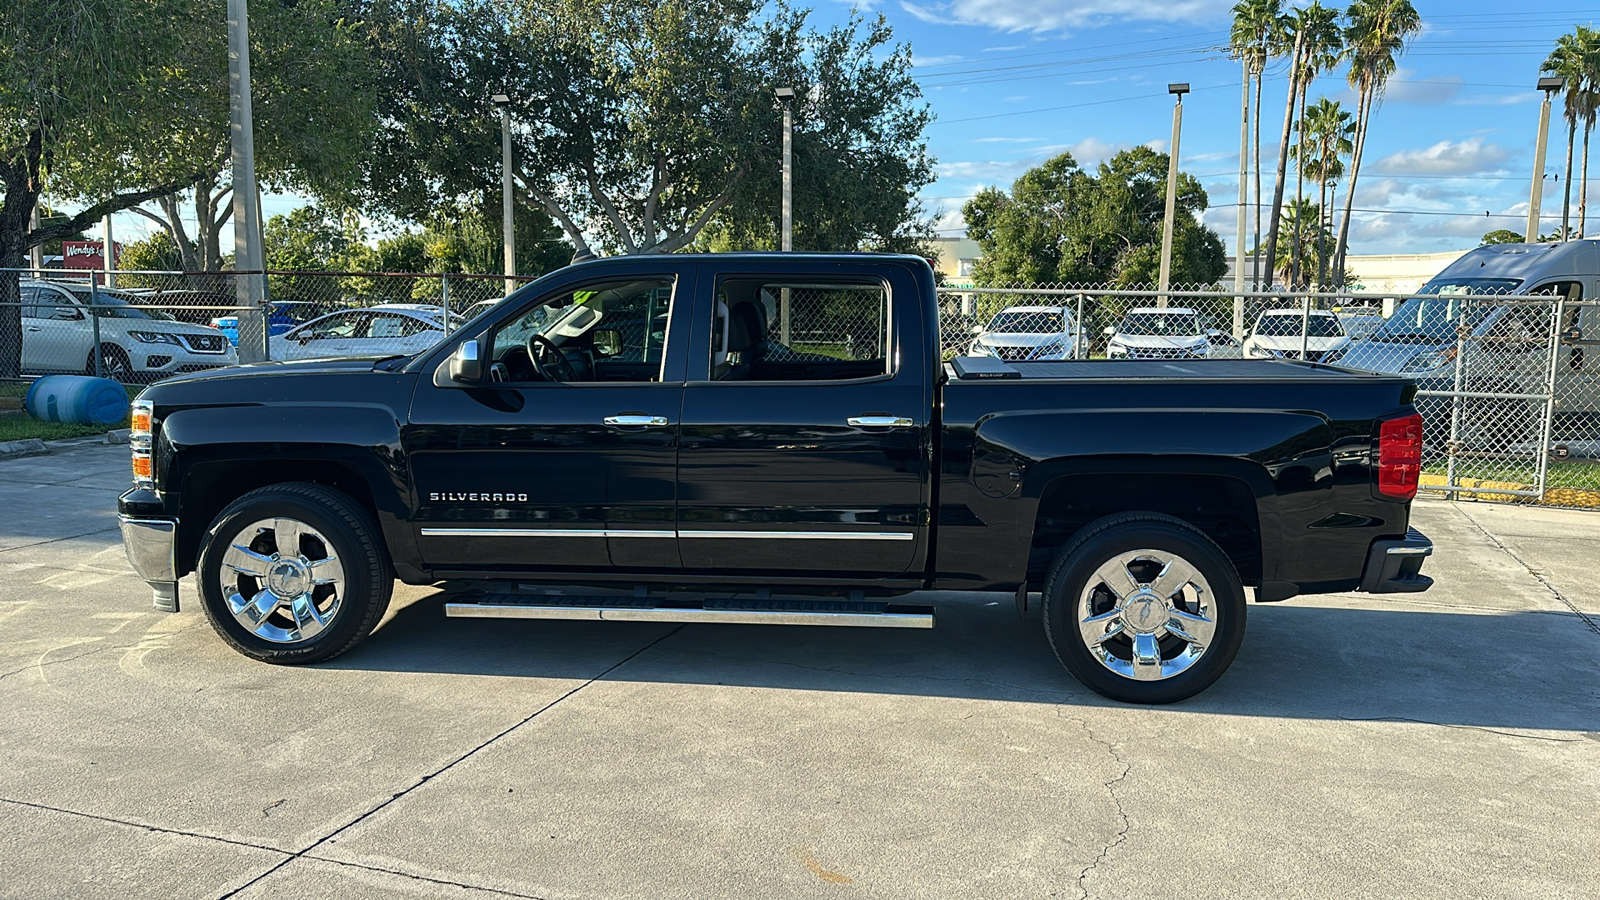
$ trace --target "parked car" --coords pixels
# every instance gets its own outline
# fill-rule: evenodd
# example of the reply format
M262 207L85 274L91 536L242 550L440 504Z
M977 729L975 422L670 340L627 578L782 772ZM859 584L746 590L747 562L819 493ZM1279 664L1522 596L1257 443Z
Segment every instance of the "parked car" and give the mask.
M268 322L269 326L269 335L280 335L314 318L322 312L321 305L303 301L281 301L269 304ZM213 317L210 324L222 331L233 345L237 347L239 323L237 313Z
M1108 336L1107 357L1113 359L1221 358L1240 357L1239 344L1227 333L1207 325L1193 309L1177 307L1161 308L1139 308L1127 311L1117 326L1107 328L1105 332Z
M155 289L129 290L129 294L136 294L141 304L163 309L180 321L196 324L209 324L217 328L214 319L223 313L223 309L237 305L237 295L228 292L187 289Z
M381 304L366 308L329 313L269 339L269 354L273 360L291 360L349 356L374 356L418 353L430 347L446 334L439 307L419 304ZM456 316L451 323L460 322Z
M1276 309L1262 312L1256 321L1250 337L1243 344L1243 354L1251 358L1288 358L1319 362L1328 354L1342 349L1351 342L1334 312L1323 310Z
M95 374L97 355L101 374L125 382L147 382L175 374L237 364L237 354L219 330L210 327L181 322L165 311L141 306L136 295L103 288L93 292L95 315L90 316L91 288L86 284L24 280L21 285L21 313L23 332L22 369L29 374L67 373ZM97 318L99 344L95 344Z
M153 586L160 608L177 609L179 579L196 571L202 608L221 638L246 656L279 664L316 663L355 647L383 617L394 582L461 585L443 605L446 616L931 628L936 614L920 591L1013 591L1020 609L1040 598L1048 641L1066 669L1092 689L1122 701L1161 704L1193 695L1222 676L1243 641L1247 584L1264 603L1307 593L1424 591L1432 582L1419 571L1432 545L1407 522L1419 475L1421 436L1409 380L1282 360L1224 360L1192 365L959 358L941 365L935 278L926 260L911 255L722 253L613 257L558 269L413 357L268 364L160 383L135 401L134 487L118 498L119 518L133 568ZM774 340L842 321L860 323L835 356L788 349ZM804 289L808 304L783 304L782 295Z
M978 334L966 354L972 357L991 356L1007 360L1058 360L1075 358L1082 354L1081 333L1071 309L1054 306L1013 306L998 312Z
M1368 338L1383 326L1384 317L1379 309L1358 309L1356 310L1338 310L1337 316L1341 325L1351 342L1358 342Z

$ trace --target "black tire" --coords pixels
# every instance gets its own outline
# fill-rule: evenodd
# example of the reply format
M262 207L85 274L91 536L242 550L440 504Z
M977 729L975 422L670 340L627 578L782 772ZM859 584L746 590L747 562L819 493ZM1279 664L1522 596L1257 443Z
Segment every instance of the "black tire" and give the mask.
M374 629L386 611L392 594L394 574L379 528L370 513L345 494L318 484L288 483L256 489L238 498L219 514L208 529L201 552L197 574L202 601L208 620L223 640L245 656L269 663L289 665L313 663L331 659L355 647ZM291 518L313 529L327 556L336 557L343 571L337 605L320 633L300 640L278 641L266 639L245 628L234 616L223 587L224 559L235 537L257 520Z
M125 350L116 344L102 343L96 350L92 350L87 360L85 374L95 376L97 354L100 361L100 375L127 384L134 383L136 374L133 369L130 358Z
M1059 661L1081 684L1110 699L1136 704L1164 704L1182 700L1204 691L1224 673L1238 652L1245 631L1246 603L1242 582L1230 560L1216 544L1194 527L1178 519L1157 513L1135 512L1105 517L1084 527L1057 554L1042 588L1042 614L1047 637ZM1158 551L1185 559L1210 588L1209 607L1214 634L1186 669L1159 680L1141 680L1115 672L1092 653L1078 629L1078 604L1099 568L1120 555L1140 550ZM1194 652L1194 647L1164 632L1160 638L1163 660L1169 652ZM1114 656L1113 641L1128 639L1116 638L1103 644ZM1091 599L1101 596L1097 587Z

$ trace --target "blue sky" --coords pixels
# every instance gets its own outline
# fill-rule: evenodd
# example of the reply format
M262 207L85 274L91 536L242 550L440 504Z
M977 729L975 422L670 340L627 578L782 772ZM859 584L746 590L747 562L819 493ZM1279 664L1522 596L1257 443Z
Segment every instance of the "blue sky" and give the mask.
M1213 205L1204 218L1234 252L1241 73L1225 52L1232 0L877 0L856 6L885 15L900 41L912 45L917 77L937 118L927 132L939 179L922 192L929 209L941 213L940 234L963 235L960 205L984 185L1008 187L1020 173L1066 149L1086 168L1125 148L1145 143L1166 150L1172 125L1168 82L1188 82L1181 153L1182 170L1199 177ZM1409 47L1374 119L1358 191L1353 253L1420 253L1472 247L1484 232L1497 228L1524 230L1538 119L1537 70L1557 38L1578 23L1600 20L1600 6L1531 0L1509 7L1484 0L1413 0L1424 21L1424 31ZM1263 97L1263 182L1269 194L1287 87L1286 61L1271 67ZM1565 139L1559 98L1553 111L1543 210L1546 233L1559 224ZM1326 95L1355 109L1341 71L1316 82L1310 98ZM823 27L847 19L851 4L818 0L811 22ZM130 212L116 217L119 241L144 237L153 224ZM307 201L293 195L268 195L263 202L265 216L283 214ZM1600 191L1595 193L1593 234L1600 234ZM1600 176L1600 157L1590 167Z
M1236 211L1241 69L1219 49L1226 45L1232 0L881 0L869 7L887 17L900 40L912 44L918 79L937 118L928 133L940 177L922 193L931 209L942 209L941 234L961 234L960 205L983 185L1007 186L1026 169L1066 149L1087 167L1124 148L1147 143L1165 151L1171 136L1170 82L1189 82L1180 157L1182 170L1200 177L1213 205L1205 218L1233 250ZM1524 230L1538 118L1537 70L1558 36L1600 17L1600 6L1532 0L1510 6L1478 0L1413 0L1424 21L1424 32L1411 44L1373 122L1356 201L1357 221L1352 233L1354 253L1429 252L1473 246L1488 229ZM1269 194L1287 87L1286 60L1270 68L1263 96L1264 190ZM1547 173L1560 176L1566 137L1558 98L1553 110ZM1310 98L1326 95L1355 109L1341 71L1314 83ZM1561 182L1547 178L1542 209L1546 232L1559 225ZM815 9L817 25L844 19L850 6L832 3ZM1592 231L1600 234L1600 190L1596 186Z

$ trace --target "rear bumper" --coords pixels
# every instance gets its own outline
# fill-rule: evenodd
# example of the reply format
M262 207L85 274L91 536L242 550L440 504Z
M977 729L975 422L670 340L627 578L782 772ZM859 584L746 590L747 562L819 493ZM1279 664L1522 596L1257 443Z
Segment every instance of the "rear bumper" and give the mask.
M1406 538L1375 541L1370 549L1359 590L1369 593L1405 593L1426 591L1433 583L1432 579L1419 573L1423 562L1434 550L1431 540L1414 528L1409 528Z

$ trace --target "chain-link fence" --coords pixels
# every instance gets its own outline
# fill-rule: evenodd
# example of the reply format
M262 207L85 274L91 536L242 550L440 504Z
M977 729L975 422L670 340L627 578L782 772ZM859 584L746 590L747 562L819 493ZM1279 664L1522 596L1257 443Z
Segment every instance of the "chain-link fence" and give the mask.
M1290 358L1416 378L1426 429L1423 489L1457 497L1600 507L1600 304L1573 281L1545 286L1535 295L1471 294L1384 295L1247 292L1173 286L1165 291L1070 284L940 289L941 348L944 356L987 355L1009 360L1121 358ZM249 360L405 354L423 351L517 284L495 275L267 271L264 304L240 318L236 273L0 271L19 278L15 300L0 290L0 380L19 381L50 373L99 374L133 384ZM843 285L753 282L723 300L729 307L727 353L739 354L740 340L786 349L790 368L882 360L889 305L880 291Z
M0 299L0 380L24 380L47 374L91 374L114 378L128 384L148 383L171 375L237 364L243 360L410 353L426 349L466 318L530 278L452 274L269 271L265 273L56 270L0 270L0 278L16 276L18 289L14 299ZM240 316L236 279L252 275L265 280L265 304Z
M1411 377L1420 384L1417 404L1425 419L1424 490L1450 496L1600 508L1600 302L1584 299L1580 283L1574 281L1542 286L1536 295L1476 294L1300 294L1177 287L1165 291L1070 284L940 289L941 345L945 356L984 355L1010 360L1121 358L1290 358Z

